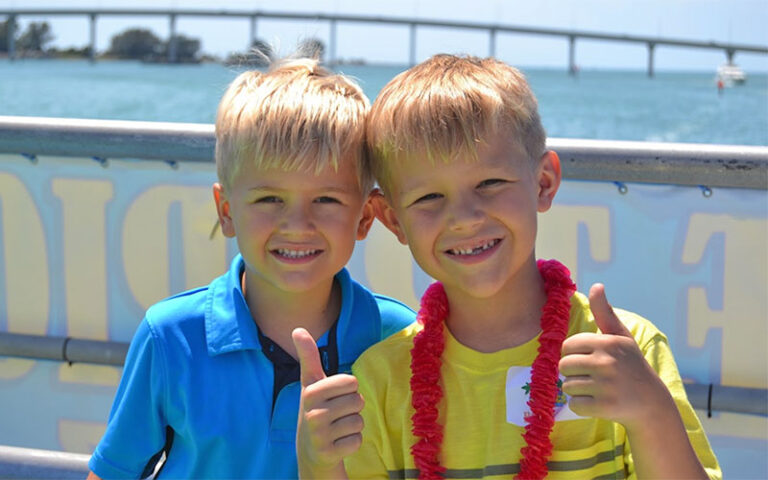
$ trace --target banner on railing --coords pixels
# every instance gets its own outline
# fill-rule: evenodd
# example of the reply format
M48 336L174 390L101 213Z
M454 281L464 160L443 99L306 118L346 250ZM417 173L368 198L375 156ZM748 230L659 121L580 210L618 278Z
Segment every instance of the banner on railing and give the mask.
M166 296L204 284L225 271L237 247L219 234L209 238L216 219L211 189L216 173L212 164L148 162L0 155L0 331L106 340L129 341L146 308ZM552 210L540 216L537 253L540 258L558 258L570 267L582 292L594 282L604 282L611 303L649 318L667 334L683 377L697 382L760 388L768 388L768 193L764 191L565 180ZM121 368L0 357L0 444L90 453L103 432ZM354 277L374 290L397 297L414 306L430 280L384 227L376 223L367 240L358 244L348 267ZM702 420L724 468L732 477L748 463L750 471L766 471L768 418L716 412L711 419Z

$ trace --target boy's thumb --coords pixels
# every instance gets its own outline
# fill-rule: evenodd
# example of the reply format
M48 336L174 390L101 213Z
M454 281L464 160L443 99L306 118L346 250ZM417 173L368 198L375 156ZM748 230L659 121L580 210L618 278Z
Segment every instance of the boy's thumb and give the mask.
M605 292L604 285L598 283L593 285L590 289L589 294L589 304L597 325L600 330L603 334L608 334L625 336L633 338L631 334L624 324L617 317L607 299Z
M321 364L319 354L318 348L314 340L307 330L303 328L295 328L292 333L292 339L297 352L300 368L300 375L302 387L306 387L326 377Z

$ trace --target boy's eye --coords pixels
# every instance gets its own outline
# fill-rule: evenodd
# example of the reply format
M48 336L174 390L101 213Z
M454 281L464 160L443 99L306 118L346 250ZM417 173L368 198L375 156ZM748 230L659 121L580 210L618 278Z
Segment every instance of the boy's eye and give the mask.
M494 186L506 183L506 180L501 179L497 178L490 178L492 179L487 179L480 182L477 187L482 188Z
M277 203L282 202L280 198L276 196L263 196L265 197L260 197L255 200L254 203Z
M430 193L418 198L415 203L424 202L438 199L442 197L442 195L437 193Z
M442 195L437 193L429 193L418 198L412 203L415 204L427 202L441 198L442 198Z
M316 204L317 203L322 203L326 204L331 203L342 203L338 199L333 197L327 196L322 196L315 199Z

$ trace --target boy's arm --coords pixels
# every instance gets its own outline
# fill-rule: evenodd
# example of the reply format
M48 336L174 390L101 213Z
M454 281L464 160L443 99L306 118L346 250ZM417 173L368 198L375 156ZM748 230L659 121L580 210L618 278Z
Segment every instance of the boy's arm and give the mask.
M145 468L148 462L163 446L165 442L166 426L163 407L167 393L166 362L146 319L139 324L130 346L106 430L100 442L95 449L89 462L89 468L93 475L105 478L136 478Z
M563 344L563 357L560 363L560 371L566 377L562 391L572 396L569 406L576 414L609 419L625 426L632 453L637 478L709 478L693 448L675 402L666 385L644 357L633 336L620 321L608 303L602 285L594 285L590 291L590 306L601 334L581 333L568 338Z
M363 427L361 413L364 401L358 392L358 384L354 375L340 374L326 377L321 365L316 342L305 329L295 329L292 335L299 359L301 374L302 391L298 418L296 444L299 473L301 479L347 479L342 458L358 450L362 440L361 432Z

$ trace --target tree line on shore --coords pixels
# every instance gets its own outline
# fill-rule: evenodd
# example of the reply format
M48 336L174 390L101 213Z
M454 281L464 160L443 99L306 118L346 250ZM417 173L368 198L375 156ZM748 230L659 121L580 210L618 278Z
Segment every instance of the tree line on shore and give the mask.
M163 61L169 58L170 41L161 39L149 30L138 28L130 28L111 37L110 48L98 56L102 58L131 59L149 61ZM30 22L24 31L14 28L14 43L17 56L25 58L91 57L90 46L60 50L49 46L55 38L49 22ZM200 60L200 40L182 35L175 35L176 60L180 62L192 62ZM10 46L9 42L8 31L11 26L9 21L0 22L0 52L8 54Z
M138 60L152 62L169 62L171 55L172 41L159 38L151 30L140 28L129 28L111 37L109 49L99 54L98 58ZM22 32L15 27L13 35L16 56L23 58L91 58L90 47L59 49L49 46L55 38L49 22L30 22ZM270 44L256 38L253 42L250 51L230 54L224 61L229 64L256 66L264 66L274 59L275 54ZM200 52L201 40L181 35L174 35L175 63L195 63L206 60L213 61L218 60ZM323 42L315 37L300 41L296 54L323 59L325 48ZM9 19L0 23L0 55L7 55L10 49L8 31L12 26Z

